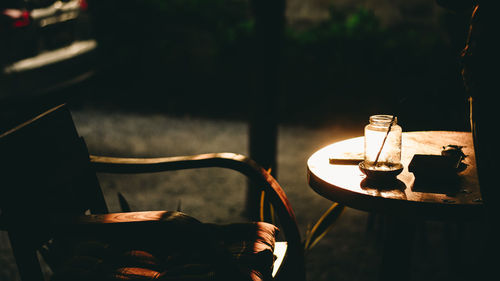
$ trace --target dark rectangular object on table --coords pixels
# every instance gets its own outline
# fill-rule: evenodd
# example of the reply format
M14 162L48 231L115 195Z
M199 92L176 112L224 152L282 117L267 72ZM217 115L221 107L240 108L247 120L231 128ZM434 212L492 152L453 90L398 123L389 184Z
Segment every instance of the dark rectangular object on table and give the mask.
M437 193L442 193L446 194L456 192L456 183L459 179L457 172L458 167L460 163L455 159L450 157L439 155L435 155L415 154L412 159L407 169L415 175L415 182L412 188L413 191Z

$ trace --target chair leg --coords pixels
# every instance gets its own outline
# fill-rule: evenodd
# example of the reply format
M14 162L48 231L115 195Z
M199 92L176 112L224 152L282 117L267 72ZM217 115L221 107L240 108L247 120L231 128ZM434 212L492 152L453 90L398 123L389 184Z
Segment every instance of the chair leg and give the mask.
M22 234L18 235L9 231L9 238L20 276L22 281L44 281L43 275L37 255L36 251L33 247L29 246L28 241L22 238Z

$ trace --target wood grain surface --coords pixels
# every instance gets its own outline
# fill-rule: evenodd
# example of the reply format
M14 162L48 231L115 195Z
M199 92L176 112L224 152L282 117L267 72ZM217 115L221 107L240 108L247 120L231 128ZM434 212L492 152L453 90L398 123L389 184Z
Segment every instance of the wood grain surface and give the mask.
M422 217L429 219L474 219L482 217L483 207L479 187L475 158L471 133L465 132L439 131L421 131L419 132L404 132L402 140L402 162L404 166L404 170L395 180L381 183L368 181L357 165L336 165L330 164L329 158L356 157L363 155L364 145L364 138L360 137L349 139L331 144L317 151L309 158L307 163L309 184L317 193L330 200L358 209L373 212L381 212L398 215L406 215ZM408 171L408 166L415 154L421 154L440 155L442 150L445 145L458 145L463 146L463 151L467 156L463 161L466 165L465 169L458 173L457 181L453 185L446 188L446 192L428 191L433 189L421 186L421 180L417 186L414 173ZM437 178L430 184L438 184L442 180Z

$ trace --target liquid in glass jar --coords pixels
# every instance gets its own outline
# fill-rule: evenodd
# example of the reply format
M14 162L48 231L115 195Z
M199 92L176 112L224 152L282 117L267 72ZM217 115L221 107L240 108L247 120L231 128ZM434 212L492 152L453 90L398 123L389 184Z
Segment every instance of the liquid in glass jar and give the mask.
M369 117L370 123L365 126L364 149L364 167L367 169L379 171L391 171L399 169L402 167L401 160L401 150L402 128L397 123L397 118L392 115L374 115Z

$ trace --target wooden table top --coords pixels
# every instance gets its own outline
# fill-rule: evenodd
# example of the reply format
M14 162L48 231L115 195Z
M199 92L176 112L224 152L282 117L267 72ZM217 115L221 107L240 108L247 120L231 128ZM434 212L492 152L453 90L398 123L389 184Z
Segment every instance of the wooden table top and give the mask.
M404 166L403 172L392 183L376 184L368 181L357 165L334 165L329 163L329 157L343 157L347 158L362 157L364 149L364 137L353 138L331 144L317 151L307 161L307 173L309 185L318 193L326 198L353 208L371 212L378 212L390 214L420 217L427 219L475 219L482 218L483 208L479 187L475 158L471 133L465 132L439 131L421 131L419 132L404 132L402 138L402 162ZM459 175L457 186L446 193L425 192L415 186L415 175L408 171L408 166L414 154L425 154L440 155L442 148L447 145L457 145L464 146L463 151L467 156L463 161L467 166Z

